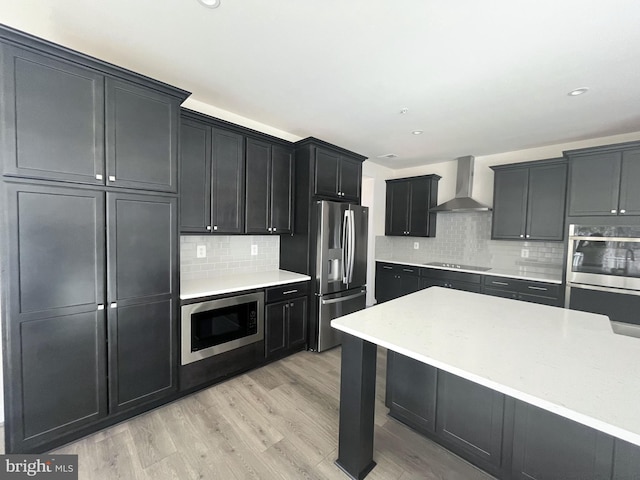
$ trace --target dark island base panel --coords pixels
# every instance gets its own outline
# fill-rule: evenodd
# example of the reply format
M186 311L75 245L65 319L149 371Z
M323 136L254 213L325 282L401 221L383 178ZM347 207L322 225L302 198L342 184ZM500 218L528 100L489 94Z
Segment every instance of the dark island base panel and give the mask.
M377 345L344 333L342 344L339 428L339 439L338 458L335 463L342 470L351 478L361 480L377 465L373 460L376 367Z

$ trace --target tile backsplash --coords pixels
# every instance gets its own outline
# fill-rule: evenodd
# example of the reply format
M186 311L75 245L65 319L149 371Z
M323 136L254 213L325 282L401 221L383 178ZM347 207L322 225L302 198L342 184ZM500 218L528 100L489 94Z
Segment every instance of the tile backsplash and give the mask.
M463 213L439 213L437 219L436 238L376 236L376 258L421 263L435 261L464 263L468 265L489 266L508 269L520 267L562 268L564 246L563 242L515 241L499 240L491 240L491 212L467 212ZM419 249L414 249L414 242L419 242Z
M244 273L275 270L279 269L279 251L280 247L279 236L251 236L247 235L229 236L181 236L180 248L181 266L181 278L185 280L213 277L235 273ZM206 249L206 258L197 258L197 245L204 245ZM257 255L251 255L252 244L257 246Z

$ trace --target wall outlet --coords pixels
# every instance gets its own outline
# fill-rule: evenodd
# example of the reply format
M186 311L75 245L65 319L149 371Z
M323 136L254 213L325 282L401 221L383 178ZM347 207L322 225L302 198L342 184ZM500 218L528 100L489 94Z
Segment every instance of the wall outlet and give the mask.
M417 250L419 249L419 242L414 242L413 244L413 248Z
M251 247L251 255L254 256L258 255L258 245L252 244Z
M206 253L206 245L197 245L196 252L197 259L198 258L206 258L207 254Z
M529 249L524 248L522 249L521 250L521 258L528 258L529 256Z

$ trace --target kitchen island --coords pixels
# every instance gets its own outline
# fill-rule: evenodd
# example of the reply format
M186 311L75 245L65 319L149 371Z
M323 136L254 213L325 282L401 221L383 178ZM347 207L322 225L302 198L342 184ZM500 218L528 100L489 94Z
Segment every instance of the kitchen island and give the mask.
M339 466L352 478L363 478L373 466L373 407L376 345L380 345L391 351L492 390L515 402L547 412L596 430L599 456L611 457L609 466L600 459L594 462L598 468L614 470L614 437L622 440L620 450L640 444L640 418L636 402L640 395L640 343L638 339L614 334L607 317L599 315L433 287L336 320L331 325L344 332L342 361ZM513 438L513 410L510 421L505 413L505 425L510 422L512 426L501 431L507 444Z

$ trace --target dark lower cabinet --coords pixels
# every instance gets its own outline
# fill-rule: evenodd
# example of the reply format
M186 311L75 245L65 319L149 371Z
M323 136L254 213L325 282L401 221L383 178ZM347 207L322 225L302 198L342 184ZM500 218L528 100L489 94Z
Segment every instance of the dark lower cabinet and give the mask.
M549 283L503 277L489 276L485 276L483 283L483 293L488 295L525 301L535 303L553 306L563 306L563 297L560 284L553 284Z
M117 193L43 185L8 183L3 186L7 209L4 227L8 237L3 253L8 262L6 316L4 326L7 337L6 350L6 432L8 452L38 451L43 446L68 441L74 433L112 415L168 396L176 390L177 308L177 198Z
M419 274L419 268L405 265L381 263L376 263L376 285L375 289L377 302L380 303L400 297L417 291L421 289Z
M421 288L426 288L436 286L477 293L481 293L481 282L482 276L478 274L445 270L426 268L420 268L420 284Z
M422 432L434 432L436 416L436 394L438 370L436 368L392 351L387 351L387 370L393 372L387 379L387 405L390 410L390 415L400 420L408 423L413 427Z
M306 345L307 337L307 310L308 306L307 297L305 296L267 304L265 308L265 357L268 359L278 358L301 349Z
M436 431L443 444L447 445L455 452L474 463L493 473L500 472L502 463L503 428L505 404L505 396L499 392L446 372L439 370L438 374Z
M592 480L611 478L613 463L613 438L588 427L528 404L516 401L513 442L512 478L519 480L562 480L569 479Z
M612 480L640 480L640 447L618 439L614 439L614 460Z

